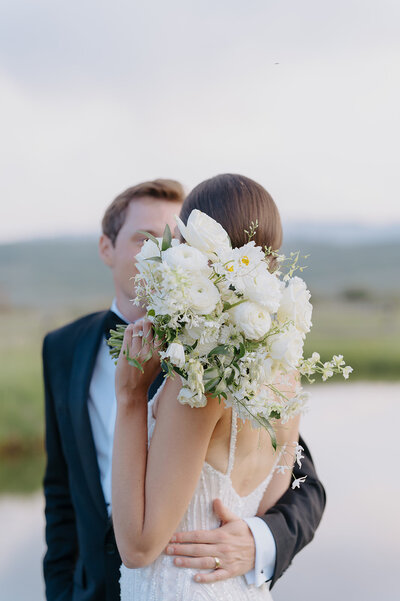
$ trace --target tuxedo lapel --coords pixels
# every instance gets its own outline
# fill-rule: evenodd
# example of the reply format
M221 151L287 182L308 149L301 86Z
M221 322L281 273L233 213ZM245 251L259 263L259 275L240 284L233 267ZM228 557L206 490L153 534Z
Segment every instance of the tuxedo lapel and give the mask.
M96 452L90 421L87 403L90 383L101 338L104 334L104 322L108 312L103 312L94 316L84 329L78 340L74 355L69 392L69 407L73 426L75 433L77 445L85 476L94 504L102 517L107 520L107 511L100 479L100 475Z

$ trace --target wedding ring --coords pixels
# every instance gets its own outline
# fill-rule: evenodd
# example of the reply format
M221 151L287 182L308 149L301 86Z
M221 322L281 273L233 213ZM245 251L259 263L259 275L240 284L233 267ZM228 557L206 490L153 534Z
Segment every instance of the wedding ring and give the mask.
M221 565L220 561L218 557L214 557L215 565L214 570L215 570L221 567Z
M143 337L144 333L143 330L141 330L137 332L132 334L132 338L137 337Z

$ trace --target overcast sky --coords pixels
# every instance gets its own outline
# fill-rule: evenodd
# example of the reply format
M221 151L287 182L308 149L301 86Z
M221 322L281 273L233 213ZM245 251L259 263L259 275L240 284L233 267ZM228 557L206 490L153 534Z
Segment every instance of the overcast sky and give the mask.
M400 3L396 0L230 0L110 1L0 0L0 189L3 217L0 221L0 241L47 235L98 231L103 210L116 194L134 183L154 177L175 177L189 189L205 178L223 172L239 172L258 180L272 193L285 220L356 220L370 223L400 221L399 141L400 137Z

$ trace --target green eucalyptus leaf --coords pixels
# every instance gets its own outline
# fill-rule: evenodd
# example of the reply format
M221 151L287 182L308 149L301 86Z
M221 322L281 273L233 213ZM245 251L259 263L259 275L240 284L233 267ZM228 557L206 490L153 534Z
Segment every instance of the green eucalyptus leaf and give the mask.
M213 366L214 367L210 367L205 370L203 375L203 379L207 380L214 379L218 377L219 377L219 371L217 367Z
M208 353L208 357L210 357L214 355L229 355L232 353L231 352L230 348L225 345L219 345L214 348Z
M144 372L144 370L140 362L136 359L131 357L127 357L127 360L130 365L135 367L139 369L143 374Z
M280 419L281 416L279 411L273 410L272 412L271 410L270 416L271 418L276 419Z
M146 236L146 238L148 238L154 242L157 246L159 249L159 242L156 237L148 232L142 230L138 230L138 233L142 234Z
M147 261L153 261L157 262L162 263L162 260L160 256L153 256L155 257L151 257L144 259Z
M258 415L257 418L258 421L264 425L270 436L272 445L275 451L277 448L277 443L275 431L272 425L271 424L264 416Z
M206 392L210 392L218 384L220 380L219 376L218 378L211 379L204 383L204 388Z
M172 367L173 371L174 371L179 375L185 379L187 379L187 373L183 369L176 367L178 366L173 365Z
M171 231L169 226L168 223L165 227L162 242L161 250L164 251L171 247L171 243L172 239Z

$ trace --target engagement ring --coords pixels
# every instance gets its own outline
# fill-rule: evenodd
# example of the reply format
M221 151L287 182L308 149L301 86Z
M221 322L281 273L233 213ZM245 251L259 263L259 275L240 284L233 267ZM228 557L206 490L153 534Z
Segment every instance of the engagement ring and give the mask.
M216 570L217 569L221 567L221 565L220 561L218 557L214 557L215 565L214 569Z

